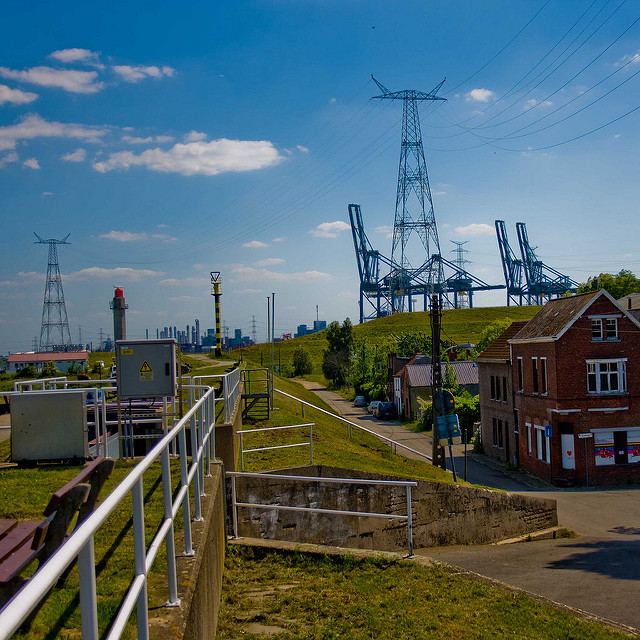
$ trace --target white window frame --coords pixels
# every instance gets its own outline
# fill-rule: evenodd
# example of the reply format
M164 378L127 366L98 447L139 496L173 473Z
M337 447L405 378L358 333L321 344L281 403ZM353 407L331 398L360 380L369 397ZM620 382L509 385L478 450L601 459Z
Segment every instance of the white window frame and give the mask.
M540 360L539 372L540 374L540 394L546 396L548 393L547 367L547 357L541 357Z
M536 432L536 449L537 459L550 465L550 446L549 439L545 434L545 427L537 424L533 426Z
M588 395L611 395L627 393L627 387L626 366L627 358L620 358L616 359L586 360L587 372L587 391ZM611 389L611 384L614 374L618 382L616 388ZM609 366L614 364L617 365L617 371L612 371Z
M602 316L589 316L591 323L592 341L600 342L603 341L619 341L618 330L618 319L619 315L604 315Z
M523 357L517 357L518 377L518 382L519 388L518 390L521 394L524 390L524 380L523 361Z
M532 455L532 427L531 423L525 423L527 434L527 455L530 456Z
M532 375L532 395L539 395L539 374L538 357L531 357Z

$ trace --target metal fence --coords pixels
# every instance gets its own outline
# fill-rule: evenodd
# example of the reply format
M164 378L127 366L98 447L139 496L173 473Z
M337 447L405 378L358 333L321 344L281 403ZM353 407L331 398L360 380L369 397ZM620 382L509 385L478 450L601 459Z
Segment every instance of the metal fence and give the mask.
M166 545L166 571L168 582L168 606L179 606L175 559L174 522L181 509L184 526L184 555L193 555L191 527L191 505L193 501L195 521L202 521L201 498L204 494L204 476L210 473L210 465L215 453L215 398L213 389L201 386L197 388L202 395L182 418L151 450L68 539L64 545L46 562L0 612L0 640L8 639L54 587L58 579L77 558L79 566L82 638L93 640L102 637L112 640L120 637L133 608L137 606L137 638L148 638L147 576L162 544ZM132 499L135 566L135 577L107 634L98 630L94 536L113 512L130 494ZM162 523L148 549L145 548L145 522L143 496L143 475L158 458L161 459L164 514ZM180 484L176 496L172 496L170 448L176 440L178 444L180 471ZM187 428L190 432L191 460L187 456Z
M241 464L241 471L245 471L244 454L254 452L280 449L309 446L310 465L313 465L313 427L315 423L307 423L309 424L294 425L245 430L238 431L240 438ZM309 428L309 441L305 442L248 449L244 449L244 434L255 433L259 433L295 429L298 428Z
M347 424L348 436L351 437L352 433L352 426L367 433L388 444L392 451L396 454L398 448L430 461L432 460L431 456L410 447L373 431L361 425L351 421L339 415L330 412L278 389L274 389L274 391L299 403L303 406L307 406Z
M342 478L324 478L263 473L248 473L227 471L226 476L231 478L233 531L234 537L238 539L238 508L250 507L255 508L330 514L403 520L407 520L407 529L409 557L413 556L412 505L411 488L418 486L416 481L401 481ZM407 511L406 515L375 512L365 512L307 507L279 505L259 503L237 502L237 496L236 477L253 478L291 480L295 481L342 484L393 486L404 486L406 490L406 499Z
M240 386L241 374L241 370L237 367L226 374L209 375L193 376L191 379L194 385L198 385L207 384L215 380L222 380L222 393L224 400L224 422L229 423L232 418L234 409L241 390Z

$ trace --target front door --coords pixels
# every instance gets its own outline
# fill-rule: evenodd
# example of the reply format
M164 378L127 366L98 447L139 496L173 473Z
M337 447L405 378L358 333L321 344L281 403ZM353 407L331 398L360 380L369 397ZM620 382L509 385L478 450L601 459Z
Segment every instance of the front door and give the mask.
M573 433L560 433L561 440L562 454L562 469L575 469L575 445Z
M615 464L628 464L627 436L627 431L613 431L614 439L614 456Z

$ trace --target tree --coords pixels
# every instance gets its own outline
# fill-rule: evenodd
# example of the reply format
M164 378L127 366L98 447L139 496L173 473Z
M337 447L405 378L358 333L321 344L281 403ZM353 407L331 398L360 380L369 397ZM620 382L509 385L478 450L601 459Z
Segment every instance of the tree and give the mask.
M481 337L472 353L472 357L476 358L506 329L511 325L512 320L507 317L502 319L496 320L488 325L482 332Z
M622 269L618 274L614 275L607 273L601 273L597 276L593 276L588 279L586 283L582 283L577 290L578 294L605 289L616 300L632 293L636 293L640 292L640 280L629 270Z
M305 348L298 346L293 353L293 368L295 376L300 376L312 373L313 366L310 354Z
M27 365L21 369L17 373L17 377L20 378L34 379L38 377L38 373L33 365Z
M327 329L326 337L328 344L328 349L323 351L322 371L324 376L330 380L334 385L339 387L345 385L349 371L351 352L353 345L353 338L352 325L350 319L346 318L342 326L336 321L331 322Z
M60 372L55 365L53 361L49 361L44 364L41 374L43 378L57 377L60 376Z

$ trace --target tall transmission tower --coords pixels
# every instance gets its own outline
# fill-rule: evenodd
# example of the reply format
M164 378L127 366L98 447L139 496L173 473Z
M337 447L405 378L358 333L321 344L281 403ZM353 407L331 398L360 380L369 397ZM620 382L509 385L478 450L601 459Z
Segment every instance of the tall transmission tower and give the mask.
M407 252L407 247L411 234L415 231L421 241L425 251L425 257L421 262L427 263L432 254L440 255L440 246L422 141L419 114L419 102L432 101L445 101L446 99L436 95L443 84L444 80L429 93L415 90L405 90L392 92L373 77L372 78L383 94L371 99L390 100L402 100L403 106L401 149L398 178L391 260L404 271L412 268ZM441 265L436 261L429 270L428 280L430 284L441 283L444 279ZM398 289L405 289L400 281Z
M450 251L455 254L454 263L461 273L465 273L465 265L471 262L465 258L465 254L467 254L469 250L463 249L464 245L468 243L468 241L458 241L450 240L456 247ZM463 291L458 292L457 308L469 308L470 303L469 302L467 293Z
M251 330L252 338L254 345L257 341L257 322L254 315L253 317L252 315L251 326Z
M64 298L61 275L59 267L57 246L63 244L70 244L67 240L70 234L61 240L51 239L45 240L34 233L38 240L35 244L48 244L48 264L44 296L42 319L39 346L39 351L64 351L71 347L72 343Z

